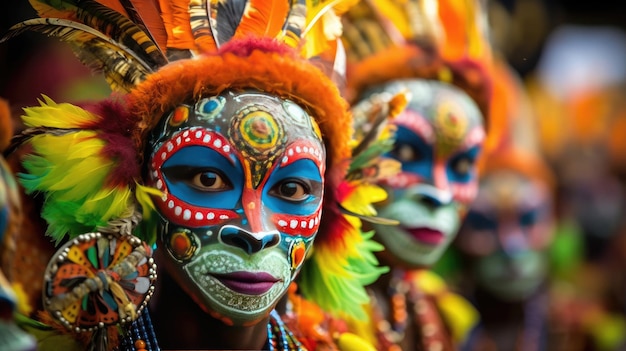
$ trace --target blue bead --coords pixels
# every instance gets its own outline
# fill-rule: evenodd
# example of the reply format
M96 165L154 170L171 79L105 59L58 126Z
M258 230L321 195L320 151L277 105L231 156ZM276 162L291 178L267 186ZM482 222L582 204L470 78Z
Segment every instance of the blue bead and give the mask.
M208 100L203 106L203 112L206 113L210 113L214 111L219 105L217 101L215 100Z

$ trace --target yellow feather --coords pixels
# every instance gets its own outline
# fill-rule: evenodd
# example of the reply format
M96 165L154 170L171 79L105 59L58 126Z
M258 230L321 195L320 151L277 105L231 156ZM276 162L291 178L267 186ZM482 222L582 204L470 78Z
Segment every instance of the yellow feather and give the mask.
M360 185L351 193L348 196L342 203L343 207L352 212L365 216L375 216L377 212L371 204L385 200L387 197L386 191L380 187L372 184L365 183Z
M50 190L56 190L71 189L59 198L75 198L82 194L86 193L84 188L92 189L101 187L112 166L111 164L98 164L98 160L94 158L95 159L86 159L72 166L63 178L59 182L64 184L50 185ZM62 168L59 172L63 172Z
M453 337L456 342L459 343L463 342L473 327L475 326L479 319L479 314L471 303L461 296L448 291L437 299L437 305L441 311L451 331Z
M305 39L305 44L303 50L304 57L312 57L317 56L329 50L333 47L330 43L335 41L341 37L343 30L339 16L358 3L358 0L324 0L320 1L314 0L307 0L307 4L306 27L302 34Z
M390 21L402 35L405 38L409 38L412 34L410 19L406 12L406 8L402 6L402 2L390 0L371 0L375 5L376 10L381 12L381 16L389 19Z
M374 351L377 349L369 343L363 338L355 334L349 333L342 333L338 339L338 346L341 351Z
M141 205L144 219L150 219L151 215L156 209L152 200L151 195L158 197L163 197L163 192L157 189L149 187L144 186L136 183L135 197L140 205Z
M95 213L101 213L104 207L106 206L106 211L98 217L105 219L110 219L119 217L123 213L125 212L130 203L129 201L132 195L132 191L127 188L117 188L113 189L104 189L98 192L93 196L92 196L80 207L79 211L86 214Z
M86 123L92 123L100 118L99 117L81 108L68 103L64 103L58 104L48 97L43 94L43 101L39 100L40 106L37 106L24 109L25 114L22 118L26 126L31 127L39 127L41 126L65 129L70 128L79 128L84 127Z

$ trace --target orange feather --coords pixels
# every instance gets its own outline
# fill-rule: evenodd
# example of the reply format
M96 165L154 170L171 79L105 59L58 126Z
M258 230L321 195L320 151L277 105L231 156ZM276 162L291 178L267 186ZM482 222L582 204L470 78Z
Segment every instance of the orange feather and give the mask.
M234 34L234 38L242 37L251 34L256 34L260 36L276 37L281 31L289 13L290 6L288 0L250 0L247 4L239 25Z
M190 16L188 10L188 0L159 0L159 3L161 11L162 20L166 30L167 36L167 48L186 49L196 50L196 47L190 25Z

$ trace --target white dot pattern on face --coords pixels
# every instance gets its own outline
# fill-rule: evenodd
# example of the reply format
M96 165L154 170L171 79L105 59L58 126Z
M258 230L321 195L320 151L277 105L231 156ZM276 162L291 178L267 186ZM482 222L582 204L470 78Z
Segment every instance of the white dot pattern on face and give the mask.
M308 145L306 146L290 146L285 153L281 160L281 165L285 165L289 163L292 159L292 157L300 155L304 153L310 155L317 160L317 163L322 173L325 171L325 165L323 161L323 156L322 158L323 153L320 149L313 145Z
M199 127L193 127L186 130L181 131L174 135L172 140L166 142L156 153L161 156L159 160L153 159L152 164L153 170L152 175L156 179L155 186L164 192L163 197L161 199L164 205L160 208L167 211L163 214L173 219L176 218L177 223L188 223L194 225L209 225L204 221L224 220L238 217L237 214L228 210L216 210L207 211L207 209L195 207L180 200L167 191L165 183L160 172L160 167L165 160L182 148L191 145L218 145L217 151L227 158L230 154L230 146L221 140L222 137L212 131Z

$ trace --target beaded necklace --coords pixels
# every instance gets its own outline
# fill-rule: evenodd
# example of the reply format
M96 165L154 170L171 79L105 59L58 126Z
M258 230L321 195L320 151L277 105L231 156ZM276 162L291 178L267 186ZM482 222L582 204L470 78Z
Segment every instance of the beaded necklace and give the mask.
M402 351L400 344L404 341L409 323L409 312L413 311L414 336L416 340L415 346L419 350L436 351L453 350L443 322L436 306L428 297L418 290L415 285L410 279L410 275L406 275L402 272L394 272L387 291L389 297L390 315L388 321L374 294L370 291L372 315L376 330L376 334L379 350L390 351Z
M302 344L295 338L291 331L286 328L284 323L277 312L273 310L270 315L270 320L267 326L268 339L266 343L265 349L272 351L280 350L289 351L306 351Z
M143 313L133 322L124 336L120 337L120 344L118 348L119 351L160 351L150 317L148 309L144 309ZM263 349L273 351L306 351L302 344L295 338L291 331L288 330L277 312L274 309L270 314L270 319L267 325L267 332L268 338Z

